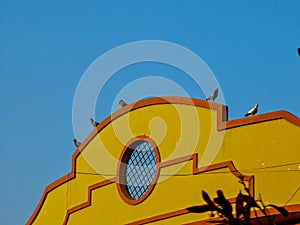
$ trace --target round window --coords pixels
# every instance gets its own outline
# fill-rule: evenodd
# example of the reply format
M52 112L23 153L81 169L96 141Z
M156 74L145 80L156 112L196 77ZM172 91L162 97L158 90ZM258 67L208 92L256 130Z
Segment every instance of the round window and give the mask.
M119 165L119 176L118 189L122 197L127 203L132 204L137 204L144 200L151 192L156 182L158 175L158 167L157 165L160 159L157 148L153 140L147 137L138 137L129 142L123 151Z

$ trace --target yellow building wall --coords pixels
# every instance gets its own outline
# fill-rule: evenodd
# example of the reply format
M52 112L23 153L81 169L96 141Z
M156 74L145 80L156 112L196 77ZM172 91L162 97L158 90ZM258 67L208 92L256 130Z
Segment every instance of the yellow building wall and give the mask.
M243 188L238 179L229 168L216 169L205 173L195 173L192 159L173 164L171 161L197 153L198 167L207 166L232 161L236 168L241 174L254 177L254 195L261 193L264 201L280 205L288 204L293 205L300 204L300 192L287 202L299 186L300 174L299 152L300 148L300 127L282 118L229 127L225 129L221 125L220 116L221 110L215 110L222 107L214 103L212 108L207 102L199 100L197 106L182 103L178 102L174 104L146 104L142 107L137 107L130 111L125 108L120 110L112 121L105 121L94 130L76 153L72 173L46 189L45 193L37 209L27 224L42 225L48 224L52 225L61 224L75 225L90 224L126 224L152 217L182 210L191 206L205 204L201 196L201 191L205 190L210 196L215 197L217 189L222 189L226 197L234 198ZM156 143L160 154L161 162L169 164L161 168L159 179L152 192L144 201L136 205L127 204L120 196L117 187L116 179L118 171L118 162L125 145L136 136L148 136ZM210 213L196 214L178 213L177 217L151 222L155 224L179 224L208 219Z

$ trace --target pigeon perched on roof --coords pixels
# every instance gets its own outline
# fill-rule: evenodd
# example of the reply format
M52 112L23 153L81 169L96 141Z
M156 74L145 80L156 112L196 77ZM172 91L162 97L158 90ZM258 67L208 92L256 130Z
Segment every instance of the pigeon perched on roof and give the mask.
M246 117L250 115L252 115L252 116L256 114L257 113L259 104L255 104L255 106L248 111L244 116Z
M77 148L81 145L81 141L80 143L77 139L73 139L74 144Z
M92 126L96 127L100 124L93 119L93 118L90 118L90 123L91 121Z
M209 100L213 101L217 98L218 94L218 89L219 88L215 89L213 93L207 98L206 97L207 102Z
M120 100L119 103L120 106L123 107L127 106L127 104L124 100Z

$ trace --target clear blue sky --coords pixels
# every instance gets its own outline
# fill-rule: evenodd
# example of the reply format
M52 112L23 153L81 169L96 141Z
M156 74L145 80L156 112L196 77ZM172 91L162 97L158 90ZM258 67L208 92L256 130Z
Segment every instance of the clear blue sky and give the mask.
M72 114L73 97L78 83L84 72L95 59L109 50L122 44L134 41L151 39L169 41L185 46L200 56L213 71L220 84L228 106L230 119L241 117L246 111L256 103L260 103L260 113L284 109L300 117L299 91L300 77L300 59L296 50L300 45L300 1L150 1L76 1L23 1L0 1L0 99L1 103L0 118L1 155L0 160L1 178L0 193L1 197L0 212L1 224L13 225L24 224L31 215L41 197L45 186L71 171L71 156L75 149L73 145ZM142 66L130 67L121 71L113 77L98 100L96 117L99 122L110 114L111 105L115 98L118 89L140 76L151 74L170 77L184 86L192 97L204 98L203 94L179 71L166 66L150 64Z

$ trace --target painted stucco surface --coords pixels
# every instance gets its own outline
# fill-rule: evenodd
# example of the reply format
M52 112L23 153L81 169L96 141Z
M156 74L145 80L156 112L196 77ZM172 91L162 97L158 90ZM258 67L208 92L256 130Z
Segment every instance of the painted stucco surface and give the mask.
M154 224L182 224L209 219L209 213L197 214L187 213L183 210L190 206L205 204L200 195L203 189L213 197L218 189L223 190L227 198L234 198L244 188L239 182L239 177L243 175L248 178L247 183L255 195L261 194L265 202L280 205L288 204L295 211L300 211L300 192L296 194L290 199L299 186L300 174L300 119L284 111L244 118L226 122L226 108L215 103L208 104L206 101L196 100L191 101L185 98L169 97L168 101L157 99L144 100L134 105L128 105L101 123L87 138L73 155L73 161L72 172L47 187L39 205L27 224L42 225L49 224L53 225L60 224L78 225L87 224L138 224L145 219ZM139 204L131 205L120 194L118 187L118 165L122 151L126 151L126 144L134 138L139 136L148 137L156 143L160 156L158 180L150 194Z

